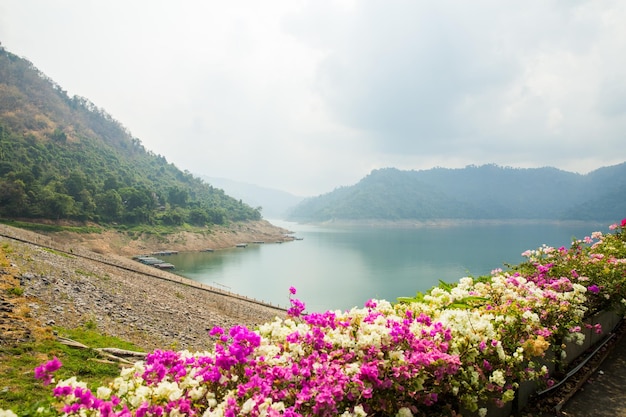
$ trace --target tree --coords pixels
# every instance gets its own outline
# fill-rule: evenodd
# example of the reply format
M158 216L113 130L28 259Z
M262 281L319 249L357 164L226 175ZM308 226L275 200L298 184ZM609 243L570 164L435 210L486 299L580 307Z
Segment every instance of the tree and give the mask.
M56 142L58 142L65 143L67 140L67 135L61 130L57 128L52 134L50 138Z
M188 216L188 222L196 226L203 226L210 222L209 215L206 210L198 207L197 207L190 210Z
M69 195L76 199L80 196L81 191L83 191L86 187L86 183L87 183L85 175L80 171L73 171L64 182L65 188Z
M103 194L98 195L96 199L97 211L105 220L116 221L121 219L122 214L124 206L121 197L117 191L113 189L109 189Z
M47 187L45 189L44 197L41 201L45 210L45 212L49 218L64 219L72 218L76 212L75 201L71 196L54 191Z
M187 206L188 198L189 196L187 190L181 188L177 186L171 187L168 191L168 201L172 206L185 207Z
M10 181L4 181L0 180L0 214L7 216L14 216L19 217L25 215L27 206L28 199L24 182L20 180Z
M162 220L165 224L170 225L179 226L184 224L185 220L185 211L179 207L169 210L162 215Z

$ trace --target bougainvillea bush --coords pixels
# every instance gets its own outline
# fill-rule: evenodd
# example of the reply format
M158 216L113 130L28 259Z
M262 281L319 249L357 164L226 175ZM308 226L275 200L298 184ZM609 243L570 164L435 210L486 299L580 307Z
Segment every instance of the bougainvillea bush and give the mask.
M369 300L364 307L342 312L306 313L304 304L295 297L296 290L291 287L291 307L285 316L252 330L239 325L229 329L214 328L210 334L218 340L210 350L203 352L153 351L146 359L123 371L112 383L92 391L74 378L56 382L53 392L59 403L51 412L71 416L405 416L453 416L469 412L484 416L490 403L501 406L513 400L520 382L529 380L548 385L552 383L548 370L549 357L561 359L563 343L582 343L586 318L600 309L622 310L626 294L626 219L605 234L597 232L564 248L543 247L524 253L526 261L505 271L497 268L490 276L461 278L456 284L443 284L413 298L404 298L393 304L383 300ZM36 376L48 384L60 365L56 358L36 369Z

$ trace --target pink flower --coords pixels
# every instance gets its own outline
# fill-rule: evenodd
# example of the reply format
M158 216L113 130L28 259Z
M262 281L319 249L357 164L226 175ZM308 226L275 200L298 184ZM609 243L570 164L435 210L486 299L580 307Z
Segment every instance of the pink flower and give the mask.
M596 284L592 284L586 289L590 292L596 294L600 291L600 289Z
M305 308L305 304L301 301L297 299L291 299L290 302L292 306L292 307L288 309L287 314L292 317L300 317L303 312L304 312Z
M35 368L34 372L35 374L35 378L42 380L44 385L48 385L51 383L53 375L52 374L59 369L62 365L59 359L55 356L53 359Z
M601 334L603 330L602 331L602 327L601 323L598 323L593 326L594 327L594 331L598 334Z
M296 293L296 288L293 286L292 285L289 289L289 291L291 295L295 295Z
M218 326L216 326L212 328L209 333L210 336L221 336L223 333L224 335L224 329Z

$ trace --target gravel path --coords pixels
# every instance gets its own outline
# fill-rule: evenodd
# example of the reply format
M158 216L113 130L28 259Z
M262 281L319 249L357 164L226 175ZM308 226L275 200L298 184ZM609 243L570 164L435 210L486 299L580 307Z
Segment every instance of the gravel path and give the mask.
M23 292L21 296L13 299L4 293L1 307L6 318L0 324L8 322L6 317L20 315L30 317L47 326L57 325L70 328L87 325L96 326L99 331L131 341L148 350L161 348L204 350L212 346L207 331L214 326L230 327L234 325L254 326L284 315L285 310L193 282L171 273L147 266L118 255L104 255L55 241L50 237L0 225L0 243L10 264L1 269L0 277L6 288L14 284L8 283L9 278L18 279ZM26 301L21 305L18 298Z

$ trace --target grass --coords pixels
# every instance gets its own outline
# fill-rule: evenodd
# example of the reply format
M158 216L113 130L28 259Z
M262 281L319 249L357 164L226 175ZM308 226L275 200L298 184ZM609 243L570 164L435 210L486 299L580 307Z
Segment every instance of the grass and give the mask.
M76 269L74 272L79 275L85 276L88 277L92 277L100 279L104 279L106 280L111 278L107 276L103 277L95 273L83 270L84 269Z
M6 291L7 294L13 296L22 296L24 291L23 290L21 287L10 287L12 288L8 288Z
M193 226L188 224L178 225L180 226L158 225L154 225L143 224L139 225L119 225L111 227L113 229L125 233L132 238L138 238L142 235L154 235L158 236L163 235L168 235L184 231L200 233L206 231L206 227Z
M3 253L8 254L12 253L13 251L13 250L9 244L8 242L5 242L0 245L0 249Z
M23 343L12 347L0 346L0 409L10 409L20 416L32 416L37 415L36 410L40 407L48 408L53 402L53 398L51 394L51 386L45 386L39 381L34 378L34 368L56 356L63 364L62 368L55 374L57 380L64 379L74 376L88 384L89 388L94 389L111 381L120 374L120 364L112 363L102 363L97 353L88 349L79 349L60 344L51 334L34 342ZM112 347L137 351L142 350L130 343L117 338L106 336L98 333L87 323L84 327L75 329L55 328L58 335L75 340L90 347Z
M53 254L59 256L67 258L71 258L74 257L68 254L54 249L44 247L40 248L45 251Z
M0 223L3 223L13 227L17 227L23 229L38 232L63 232L63 231L88 234L95 233L101 233L103 229L98 226L66 226L46 224L31 222L4 219L0 219Z

